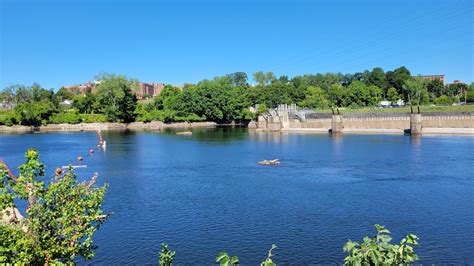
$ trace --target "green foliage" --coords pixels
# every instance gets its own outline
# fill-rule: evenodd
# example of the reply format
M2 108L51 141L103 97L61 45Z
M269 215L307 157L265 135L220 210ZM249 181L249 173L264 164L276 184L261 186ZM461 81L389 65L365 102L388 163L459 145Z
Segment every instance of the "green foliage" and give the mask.
M420 105L420 104L429 102L429 96L427 88L428 81L420 77L414 77L416 78L409 79L404 82L403 87L403 91L404 95L406 95L411 105Z
M387 100L391 101L392 103L396 103L400 98L400 97L397 91L394 87L392 87L387 90Z
M9 263L13 264L25 264L33 262L36 260L36 254L41 252L35 244L33 239L29 237L26 233L16 226L12 226L4 225L0 223L0 239L3 241L0 241L0 264L5 264Z
M274 244L272 244L272 246L269 251L268 254L267 258L259 265L264 266L276 266L276 263L273 262L271 258L273 256L272 251L276 248L278 247Z
M60 88L54 95L54 97L58 99L58 101L71 100L74 98L74 94L70 91L65 88Z
M105 115L101 114L80 114L81 121L84 123L96 123L107 122L107 118Z
M170 251L167 244L163 243L162 244L162 249L159 254L160 258L160 266L171 266L176 252L174 251Z
M388 87L394 87L397 91L399 95L402 95L404 100L407 101L408 99L407 95L403 93L403 86L405 83L405 81L412 79L410 71L405 67L403 66L392 71L388 71L386 74L386 78L388 83Z
M132 92L132 86L133 82L122 76L110 76L103 80L97 88L97 97L102 113L106 115L109 121L114 122L131 122L135 120L135 115L134 113L137 102L136 96Z
M4 166L0 164L0 211L4 212L8 209L17 209L16 202L24 200L26 218L14 216L8 223L0 225L0 234L2 238L0 246L0 262L7 263L47 264L52 263L72 263L77 256L81 256L86 259L92 259L96 248L93 244L92 237L95 232L108 217L102 210L102 204L107 189L106 186L98 187L94 184L97 176L93 177L89 182L78 182L75 174L71 168L63 174L56 175L47 186L42 180L45 175L45 167L39 160L39 153L35 150L31 149L26 152L26 162L19 167L20 173L17 178L10 177Z
M216 257L216 262L217 262L222 266L235 266L239 265L239 260L237 256L233 256L231 257L225 252L220 252Z
M302 107L315 108L327 108L329 107L329 103L326 96L324 92L321 88L318 87L308 86L305 98L300 104Z
M72 107L76 109L81 113L86 114L91 114L98 113L100 110L100 105L99 103L96 95L88 93L84 96L80 95L75 96L73 99Z
M345 106L377 106L381 99L382 92L380 88L374 85L367 86L359 81L353 81L347 88L347 95L345 101Z
M368 76L366 84L370 85L374 85L382 89L382 90L386 91L388 87L388 83L386 75L382 68L378 67L375 67L368 75Z
M248 78L246 73L244 72L236 72L234 73L228 74L228 75L231 79L233 86L237 87L241 86L241 87L249 85L247 83Z
M15 112L11 111L0 111L0 125L12 126L13 125L18 123L17 120Z
M31 125L33 126L46 125L54 111L54 105L50 102L33 102L31 103L23 103L19 104L15 107L15 111L18 122L22 125Z
M263 104L259 104L258 109L256 111L256 116L262 115L268 113L269 110L265 103L261 103Z
M445 95L442 95L434 99L434 103L438 105L449 105L453 103L454 102L453 99Z
M77 124L83 121L80 114L76 112L66 112L64 113L59 113L52 115L50 119L50 123L55 124L65 123L72 124Z
M409 234L401 240L399 245L390 244L391 239L390 235L390 231L383 226L376 224L375 227L377 231L377 235L372 238L364 237L363 242L359 243L350 240L344 245L343 250L349 254L345 259L345 265L402 265L409 264L419 259L414 252L413 246L418 245L418 237L414 235Z
M23 85L12 85L4 89L0 94L0 100L15 104L26 103L38 102L40 101L44 102L48 102L52 100L54 94L52 90L48 90L43 88L37 83L33 83L33 85L28 87Z
M195 85L187 84L183 89L167 85L152 102L143 106L137 105L137 101L132 92L137 88L137 82L122 76L107 74L100 74L95 78L101 80L95 94L78 95L73 98L72 107L79 112L83 122L95 122L103 121L102 116L85 120L81 114L104 114L108 121L121 122L141 121L145 122L158 121L168 122L195 121L211 121L224 123L254 119L255 115L249 111L249 107L259 104L264 104L269 108L274 108L281 104L296 103L302 107L311 108L378 106L383 98L395 102L400 99L413 105L426 104L433 102L437 104L447 104L447 98L440 96L445 95L452 101L474 102L474 86L461 83L445 85L439 80L428 81L419 77L413 78L405 66L386 72L381 68L377 67L371 70L349 74L336 73L310 74L294 77L290 80L284 74L277 79L273 72L257 72L252 75L258 86L249 86L246 72L236 72L209 80L204 80ZM75 123L81 122L76 115L61 114L58 102L63 99L70 99L75 92L70 89L61 88L53 97L52 91L41 88L37 83L29 87L16 85L5 88L0 94L0 99L6 109L18 104L15 115L0 115L0 124L9 125L20 123L24 125L40 125L49 122L58 123L62 122Z
M468 92L467 90L466 98L467 102L472 102L470 103L474 102L474 81L469 87Z
M253 74L253 76L254 81L255 81L261 86L265 86L263 85L270 83L268 82L273 82L277 79L276 78L273 72L269 72L265 73L261 71L259 71Z
M427 82L427 89L431 99L433 99L442 95L444 90L444 86L443 82L437 79Z

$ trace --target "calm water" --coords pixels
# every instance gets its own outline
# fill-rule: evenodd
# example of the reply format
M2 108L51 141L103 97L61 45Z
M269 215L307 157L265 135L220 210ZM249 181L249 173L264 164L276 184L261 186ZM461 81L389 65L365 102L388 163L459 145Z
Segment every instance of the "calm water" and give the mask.
M177 251L176 263L211 264L217 253L224 250L236 255L246 264L255 264L264 259L272 243L278 244L275 261L285 264L293 263L304 264L342 262L345 255L341 249L347 239L360 240L366 235L374 235L373 224L378 223L388 226L397 241L406 233L416 233L420 238L421 245L417 250L422 263L474 263L474 156L474 138L453 136L413 138L395 135L345 135L339 138L323 135L249 133L246 129L221 128L213 130L196 130L191 138L170 133L103 133L108 144L107 151L97 151L92 157L86 152L98 142L96 133L71 133L8 135L0 135L0 156L13 168L23 161L23 152L30 147L38 148L51 176L55 167L73 162L78 155L84 156L88 168L77 171L80 176L89 178L93 172L100 172L99 181L111 184L104 207L114 214L94 237L99 248L92 262L98 264L141 263L157 263L161 242L169 243L172 249ZM278 157L283 163L275 167L259 166L256 161Z

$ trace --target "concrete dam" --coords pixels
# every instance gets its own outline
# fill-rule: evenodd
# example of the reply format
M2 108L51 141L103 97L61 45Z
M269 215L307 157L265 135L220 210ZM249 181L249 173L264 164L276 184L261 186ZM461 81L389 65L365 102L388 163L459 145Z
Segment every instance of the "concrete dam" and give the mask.
M417 134L461 134L474 135L474 112L462 112L456 113L444 112L422 113L383 112L371 113L324 113L298 114L288 111L275 111L266 116L259 116L257 122L250 125L248 127L261 131L291 131L323 133L331 132L336 133L383 133L402 134L406 133Z

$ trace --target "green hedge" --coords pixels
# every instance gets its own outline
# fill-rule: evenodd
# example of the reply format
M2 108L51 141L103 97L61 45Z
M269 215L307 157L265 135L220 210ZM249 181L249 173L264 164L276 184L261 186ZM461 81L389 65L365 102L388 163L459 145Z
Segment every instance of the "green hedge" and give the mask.
M88 123L103 122L107 122L107 119L105 115L99 114L81 114L73 112L68 112L70 113L62 113L54 114L50 119L50 123L55 124L65 123L69 124Z
M102 114L80 114L80 116L82 120L83 123L99 123L106 122L108 121L106 116Z
M0 125L13 126L11 125L18 124L18 121L15 115L14 111L0 111Z
M59 113L52 115L50 119L50 123L55 124L65 123L70 124L77 124L81 122L82 122L82 120L79 113L69 112L67 113Z

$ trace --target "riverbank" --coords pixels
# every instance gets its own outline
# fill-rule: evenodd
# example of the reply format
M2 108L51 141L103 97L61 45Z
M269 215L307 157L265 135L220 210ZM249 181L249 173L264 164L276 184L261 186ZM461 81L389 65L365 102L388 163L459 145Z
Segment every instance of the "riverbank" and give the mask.
M165 123L158 121L153 121L148 123L141 122L125 123L111 123L107 122L103 123L90 123L68 124L50 124L43 126L22 126L18 125L10 126L0 126L0 133L20 133L43 132L66 132L89 131L96 131L100 130L104 131L111 130L116 131L131 130L135 131L148 130L155 130L157 131L167 129L178 129L201 128L215 128L218 124L214 122L191 122L169 123Z

